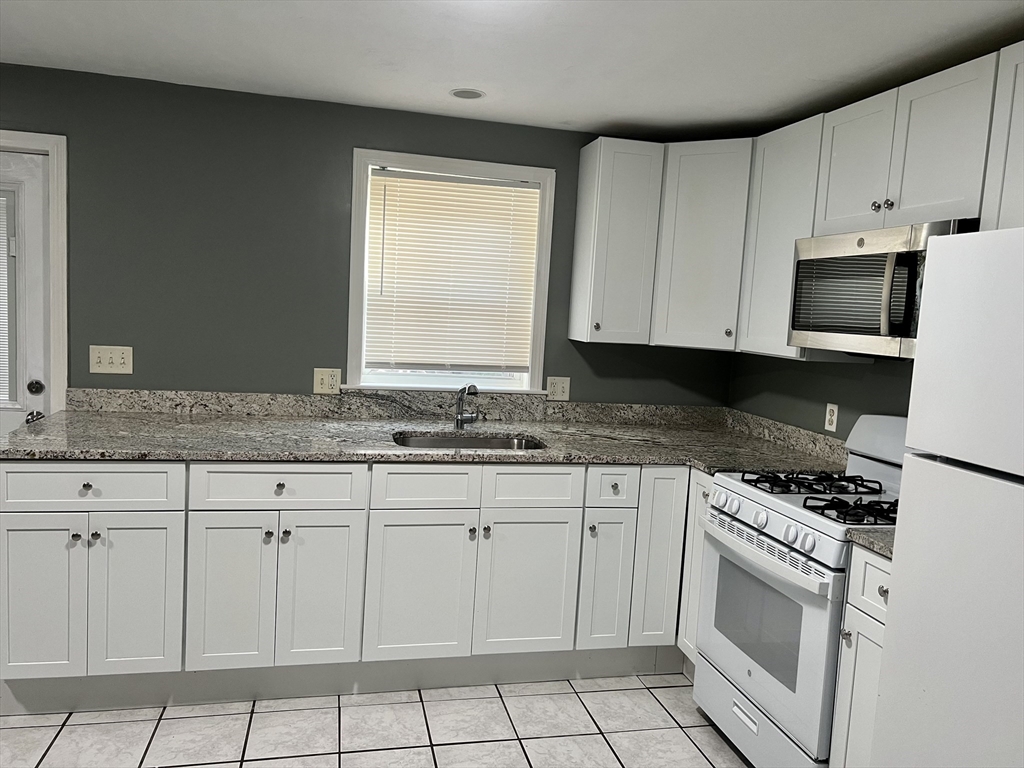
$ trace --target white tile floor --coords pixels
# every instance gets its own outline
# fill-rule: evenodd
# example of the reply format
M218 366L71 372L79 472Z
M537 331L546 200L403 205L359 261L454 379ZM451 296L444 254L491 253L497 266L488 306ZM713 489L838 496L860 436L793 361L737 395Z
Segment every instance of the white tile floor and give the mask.
M706 720L693 703L691 683L684 675L647 675L610 678L287 699L145 709L0 717L0 767L5 768L169 768L173 766L202 766L206 768L564 768L744 768L745 762Z

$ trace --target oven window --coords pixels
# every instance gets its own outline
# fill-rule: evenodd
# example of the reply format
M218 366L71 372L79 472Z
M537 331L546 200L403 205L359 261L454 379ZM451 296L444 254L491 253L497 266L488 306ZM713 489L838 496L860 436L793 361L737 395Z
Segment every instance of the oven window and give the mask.
M803 606L749 573L725 557L720 557L714 623L717 630L761 668L795 693L798 667Z

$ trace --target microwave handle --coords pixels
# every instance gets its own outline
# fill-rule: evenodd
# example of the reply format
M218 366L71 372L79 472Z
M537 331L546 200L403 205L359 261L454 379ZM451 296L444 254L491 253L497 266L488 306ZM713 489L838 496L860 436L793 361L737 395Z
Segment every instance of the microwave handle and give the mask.
M891 251L887 256L883 281L881 300L880 317L880 336L891 336L890 325L891 302L894 279L897 254Z
M771 557L753 548L740 543L737 539L722 531L705 517L701 516L698 520L698 524L705 532L731 551L778 577L796 586L818 595L826 595L830 590L830 584L813 579L782 564Z

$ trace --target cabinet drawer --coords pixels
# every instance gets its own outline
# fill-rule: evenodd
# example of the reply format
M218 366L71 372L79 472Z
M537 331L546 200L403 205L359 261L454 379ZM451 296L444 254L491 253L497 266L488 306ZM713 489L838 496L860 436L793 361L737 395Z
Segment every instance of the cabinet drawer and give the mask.
M583 507L585 466L552 465L547 466L487 466L483 468L482 507Z
M891 561L859 546L854 546L851 558L849 582L848 603L884 624L887 609L889 580L891 565Z
M0 497L5 511L16 512L28 511L147 510L184 510L185 488L185 465L144 462L5 462L0 465Z
M640 468L635 466L618 466L598 467L592 466L587 469L586 490L586 507L637 507L639 499Z
M307 466L291 463L201 463L191 465L189 487L190 509L200 510L265 509L275 510L290 509L366 509L368 466L363 464L320 464Z
M372 470L371 493L371 509L447 509L480 508L481 468L470 464L461 465L443 464L402 464L398 465L375 465Z

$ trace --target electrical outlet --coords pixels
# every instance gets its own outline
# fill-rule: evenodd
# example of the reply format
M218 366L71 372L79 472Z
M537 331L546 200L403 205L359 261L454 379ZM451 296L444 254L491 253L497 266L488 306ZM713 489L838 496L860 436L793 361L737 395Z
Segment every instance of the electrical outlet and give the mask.
M89 345L90 363L89 372L101 374L123 374L128 375L133 374L133 347L127 346L117 346Z
M547 399L553 401L569 401L570 377L547 377Z
M826 408L825 429L827 431L835 432L837 428L838 414L838 406L834 404L829 403Z
M314 377L313 394L340 394L341 374L340 369L314 368Z

